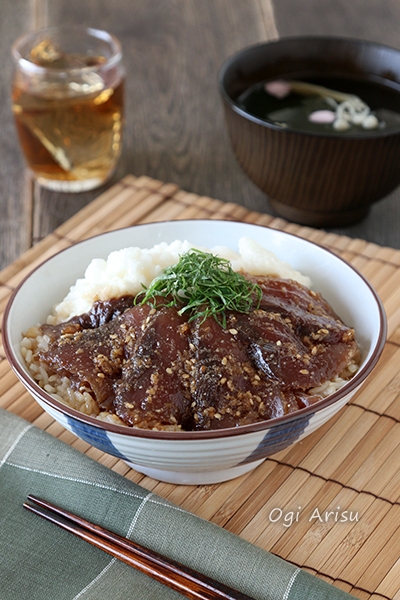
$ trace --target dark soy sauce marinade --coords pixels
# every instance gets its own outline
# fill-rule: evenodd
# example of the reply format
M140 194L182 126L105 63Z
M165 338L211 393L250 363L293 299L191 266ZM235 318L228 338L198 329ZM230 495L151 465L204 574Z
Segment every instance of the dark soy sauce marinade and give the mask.
M249 114L282 127L314 133L328 133L338 135L371 134L360 126L351 125L346 131L336 131L330 123L314 123L309 121L309 115L315 111L324 110L335 110L334 106L321 96L311 95L304 95L294 92L281 99L267 93L265 89L265 80L250 87L238 97L237 104ZM393 83L393 87L370 79L337 76L308 78L292 77L294 79L357 96L366 103L379 120L379 127L373 131L386 131L400 130L400 88Z

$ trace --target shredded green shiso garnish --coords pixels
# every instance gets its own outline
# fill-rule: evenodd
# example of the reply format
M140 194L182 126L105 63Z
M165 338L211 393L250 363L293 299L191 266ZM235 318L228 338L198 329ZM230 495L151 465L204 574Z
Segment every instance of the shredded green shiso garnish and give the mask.
M201 317L203 321L209 316L213 316L222 327L226 329L226 311L230 310L243 313L247 313L259 307L262 295L261 289L259 285L248 280L242 275L232 269L229 260L196 249L192 249L180 257L178 263L167 268L158 276L154 279L148 288L138 294L135 303L148 304L154 307L164 306L169 307L182 305L178 312L181 315L187 311L192 311L189 321ZM160 296L166 298L165 304L157 301Z

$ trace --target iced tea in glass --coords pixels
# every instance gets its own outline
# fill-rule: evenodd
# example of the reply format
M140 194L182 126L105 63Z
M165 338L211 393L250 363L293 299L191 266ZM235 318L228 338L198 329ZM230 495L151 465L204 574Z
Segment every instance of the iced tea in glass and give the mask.
M58 191L73 192L85 191L102 185L112 175L121 152L123 121L124 89L124 75L120 42L108 32L82 27L56 27L31 32L18 39L11 48L16 66L12 86L13 111L21 147L28 164L38 182L44 187Z

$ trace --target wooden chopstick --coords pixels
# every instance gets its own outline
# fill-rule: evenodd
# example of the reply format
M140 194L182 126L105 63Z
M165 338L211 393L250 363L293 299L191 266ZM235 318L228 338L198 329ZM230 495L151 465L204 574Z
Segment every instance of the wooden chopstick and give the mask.
M68 531L160 582L192 600L253 600L248 596L165 557L153 551L86 520L45 500L28 494L27 501L22 505L27 509Z

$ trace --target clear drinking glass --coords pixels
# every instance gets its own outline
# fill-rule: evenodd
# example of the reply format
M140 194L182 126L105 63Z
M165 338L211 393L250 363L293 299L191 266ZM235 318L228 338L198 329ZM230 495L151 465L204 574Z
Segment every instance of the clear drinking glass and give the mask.
M92 189L101 185L112 175L121 152L124 100L123 96L124 78L121 45L114 36L104 31L76 26L72 27L56 27L33 31L19 38L12 46L12 53L15 63L15 70L12 86L13 111L22 151L35 178L43 187L64 192L78 192Z

